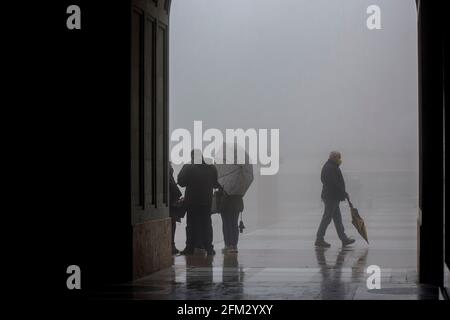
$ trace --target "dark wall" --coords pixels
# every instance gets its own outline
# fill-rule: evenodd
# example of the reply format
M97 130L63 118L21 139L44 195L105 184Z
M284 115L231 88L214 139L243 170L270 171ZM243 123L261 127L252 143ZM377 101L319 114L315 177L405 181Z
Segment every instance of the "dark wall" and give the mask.
M419 5L418 27L419 47L419 112L420 138L419 142L420 156L420 203L421 215L419 219L419 282L442 286L443 278L443 255L444 249L443 244L444 240L443 235L444 210L443 205L444 198L443 185L443 169L444 161L443 136L444 132L443 125L444 108L443 103L443 48L444 30L442 12L442 3L437 1L428 1L420 0Z
M51 227L57 236L51 243L51 250L58 262L62 278L60 284L64 289L66 276L64 267L74 263L81 267L83 292L94 288L97 284L118 282L131 279L132 266L129 168L130 164L129 96L130 28L130 1L103 2L97 1L61 1L51 7L53 17L58 17L59 21L53 21L52 34L52 50L47 57L55 71L50 71L47 94L52 110L52 127L51 144L54 149L51 169L58 173L51 189L51 207L53 223ZM66 7L74 3L81 7L81 30L67 30L66 25ZM68 295L77 294L72 291L64 290Z
M449 61L450 57L449 44L449 39L448 35L444 39L444 51L443 55L444 61L444 110L448 109L450 99L449 86L450 88ZM448 270L450 271L450 210L445 209L445 259ZM447 154L447 150L445 147L445 141L444 139L445 157L445 168L449 168L449 162ZM450 111L447 110L445 113L445 123L448 123L448 115ZM448 203L445 204L448 206Z
M32 229L32 239L23 250L17 252L26 259L26 268L39 268L38 277L53 296L83 296L103 286L132 280L133 274L133 221L131 211L131 119L130 114L131 80L131 1L76 1L39 2L31 6L20 3L12 12L20 16L27 12L34 13L28 18L22 17L23 32L15 38L26 58L20 62L29 67L21 78L23 86L20 94L27 99L28 112L23 111L22 119L30 118L36 122L36 130L26 138L35 148L26 149L29 171L33 173L33 178L29 175L26 183L19 181L27 192L22 194L22 201L32 203L30 211L21 210L19 214ZM78 265L81 269L82 290L67 290L66 283L67 275L66 268L70 265ZM69 30L66 26L68 5L78 5L81 9L81 30ZM164 186L164 168L167 172L167 158L160 156L158 166L159 184ZM159 63L155 73L157 77L167 81L167 65ZM161 186L158 196L167 208L168 199ZM167 12L170 2L159 2L161 10ZM168 101L157 97L156 105L167 106ZM158 86L160 91L167 97L168 86ZM162 133L158 138L161 145L169 133ZM166 217L169 211L166 207L157 218ZM167 54L167 47L163 48L159 54ZM36 198L35 202L29 200L29 194ZM166 107L159 114L168 114ZM14 227L21 226L25 224L20 221ZM165 22L168 27L168 18L166 13ZM163 256L157 251L156 258ZM148 0L149 6L156 2Z

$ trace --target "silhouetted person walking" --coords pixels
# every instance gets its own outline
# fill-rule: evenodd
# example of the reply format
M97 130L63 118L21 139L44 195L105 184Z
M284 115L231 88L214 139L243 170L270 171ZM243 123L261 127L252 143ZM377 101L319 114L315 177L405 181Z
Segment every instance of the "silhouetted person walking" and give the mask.
M186 247L180 254L193 254L195 248L205 249L208 255L214 255L215 253L212 242L213 238L211 215L211 209L213 189L219 187L217 179L217 170L215 166L206 164L200 150L192 150L191 155L192 163L183 166L178 176L178 184L183 187L186 187L184 202L187 210ZM195 163L194 159L199 159L198 164Z
M336 228L338 236L344 246L354 243L356 240L348 238L344 231L344 227L342 222L342 218L339 206L340 201L344 201L349 196L345 190L345 184L342 173L339 167L342 162L340 153L336 151L331 152L328 160L324 165L321 172L321 180L323 185L321 197L325 205L324 213L317 232L315 245L319 247L330 247L330 244L324 240L325 232L332 219Z

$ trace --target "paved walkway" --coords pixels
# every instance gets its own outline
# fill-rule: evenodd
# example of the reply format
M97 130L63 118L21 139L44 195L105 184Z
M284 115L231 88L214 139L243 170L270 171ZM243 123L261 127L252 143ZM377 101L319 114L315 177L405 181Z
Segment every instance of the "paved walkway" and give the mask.
M342 249L332 223L329 228L325 239L333 245L328 249L315 249L313 242L320 215L314 212L280 217L279 222L241 235L238 254L221 254L222 243L215 243L217 255L213 257L199 256L175 256L173 267L166 269L134 282L127 290L120 290L120 297L136 299L379 299L434 299L438 297L438 289L417 285L416 260L416 216L410 212L377 210L379 211L362 214L366 219L370 244L366 244L357 234L350 222L348 214L344 213L344 222L347 233L357 239L355 245ZM381 269L381 289L368 290L366 284L367 275L366 268L370 265L378 265ZM110 298L115 298L114 293L110 293Z

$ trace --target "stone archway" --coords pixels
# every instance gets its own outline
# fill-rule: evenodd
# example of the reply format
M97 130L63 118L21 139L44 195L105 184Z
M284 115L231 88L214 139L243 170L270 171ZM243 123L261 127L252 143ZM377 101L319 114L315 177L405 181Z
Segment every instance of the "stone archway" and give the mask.
M170 265L170 233L168 213L167 182L168 142L168 68L167 57L169 53L168 42L169 19L171 0L132 0L132 81L131 104L132 124L131 128L132 156L132 204L133 244L133 278L139 277ZM443 162L435 159L443 159L443 104L442 95L444 83L440 74L443 68L442 49L442 28L435 24L431 12L437 8L430 1L416 0L418 13L419 53L419 87L420 149L419 153L420 163L419 173L420 177L420 210L418 222L418 265L420 282L442 285L443 277L443 243L444 233L435 231L443 229ZM151 147L146 147L142 141L150 141Z

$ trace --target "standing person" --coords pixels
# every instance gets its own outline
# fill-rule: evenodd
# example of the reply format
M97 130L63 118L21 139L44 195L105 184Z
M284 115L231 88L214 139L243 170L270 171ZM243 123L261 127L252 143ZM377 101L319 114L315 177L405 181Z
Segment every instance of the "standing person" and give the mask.
M178 176L178 184L183 187L186 187L184 202L187 210L186 247L181 253L186 255L193 254L195 248L206 250L208 255L214 255L215 253L212 242L213 238L211 215L211 210L213 189L219 187L217 180L217 171L215 166L206 164L200 150L193 150L191 153L191 164L185 164L182 168Z
M237 247L239 236L239 231L238 222L239 214L243 211L244 207L243 200L243 196L239 195L229 195L223 194L222 198L221 207L221 214L224 240L225 246L222 252L225 253L238 253Z
M321 197L325 204L324 213L317 232L315 246L328 248L331 245L325 241L324 238L327 228L332 219L333 221L339 238L342 242L343 247L349 245L355 242L355 240L348 238L345 233L339 206L340 201L343 201L349 197L345 189L345 184L342 173L339 167L342 162L340 152L334 151L330 153L328 161L324 165L321 172L321 180L323 185Z
M176 223L180 221L181 217L180 216L180 211L183 209L178 206L182 194L177 185L173 176L174 170L171 163L169 161L169 185L170 207L170 214L172 225L172 254L174 255L179 253L179 251L175 245L175 241Z

